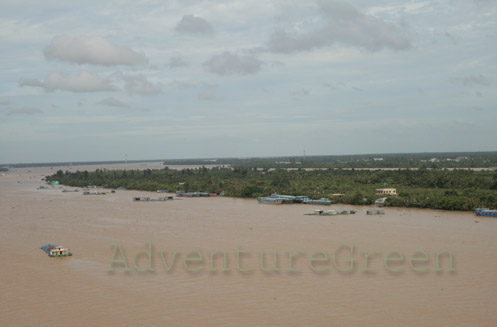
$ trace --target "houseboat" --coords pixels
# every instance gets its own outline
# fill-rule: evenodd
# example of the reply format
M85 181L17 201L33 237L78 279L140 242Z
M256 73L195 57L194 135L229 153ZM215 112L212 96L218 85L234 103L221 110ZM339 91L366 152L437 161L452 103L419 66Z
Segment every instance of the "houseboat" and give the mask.
M63 247L55 244L46 244L41 247L41 249L47 253L50 257L57 257L72 256L72 254L69 249Z

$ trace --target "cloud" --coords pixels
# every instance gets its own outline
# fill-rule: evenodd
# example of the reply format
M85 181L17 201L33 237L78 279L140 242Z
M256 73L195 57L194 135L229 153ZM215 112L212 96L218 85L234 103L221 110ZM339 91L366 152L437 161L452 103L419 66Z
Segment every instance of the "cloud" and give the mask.
M181 56L177 55L178 56L174 56L169 59L169 63L166 65L170 68L172 68L183 67L188 66L188 64Z
M302 89L304 88L301 89L293 90L289 92L290 95L295 96L307 96L311 93L306 89Z
M145 76L141 74L133 75L127 75L121 73L117 75L126 83L124 87L127 92L131 94L135 94L149 96L161 94L163 93L162 89L158 86L150 82Z
M460 86L469 87L484 86L488 86L492 84L490 79L485 76L481 74L471 74L473 75L468 75L461 77L454 77L450 78L450 82L451 82L456 85Z
M301 51L305 51L337 44L361 48L370 51L378 51L385 48L397 50L405 50L411 47L410 41L400 28L392 24L383 21L371 15L367 15L360 12L351 5L345 2L336 0L322 0L318 2L321 12L325 19L325 26L315 29L305 33L291 32L278 29L271 35L268 44L269 51L277 53L291 53Z
M178 89L184 89L193 88L197 87L197 85L193 83L189 82L181 81L177 80L173 80L171 83L172 86Z
M98 102L97 104L100 104L112 107L125 108L130 109L131 107L130 105L124 102L112 97L108 97L110 98L106 98Z
M11 103L9 101L4 99L0 98L0 105L5 105Z
M116 45L109 41L101 37L81 37L57 36L52 39L49 45L44 48L43 52L47 60L57 60L79 64L87 64L107 66L118 65L126 65L133 66L147 63L147 59L144 55L133 50L127 47Z
M214 31L210 24L204 19L193 15L184 15L180 21L175 28L176 32L195 35L199 35L210 36L214 35Z
M216 96L211 94L202 93L198 95L198 98L199 100L213 102L222 101L222 98Z
M24 79L18 84L21 86L39 87L49 92L57 90L61 90L79 93L84 92L114 91L117 89L110 80L103 78L96 74L84 71L83 71L76 75L72 75L56 72L54 72L49 75L42 81L35 79Z
M491 84L490 80L486 77L484 75L478 74L480 75L472 75L466 76L462 78L462 84L465 86L473 86L477 85L482 86L487 86Z
M226 51L221 54L214 56L203 64L204 68L208 71L215 74L222 75L233 75L237 74L242 75L255 74L260 70L262 63L258 58L252 55L241 55L233 54L228 51Z
M41 109L28 107L22 107L24 108L13 109L9 109L7 113L9 115L32 115L40 113L42 113Z

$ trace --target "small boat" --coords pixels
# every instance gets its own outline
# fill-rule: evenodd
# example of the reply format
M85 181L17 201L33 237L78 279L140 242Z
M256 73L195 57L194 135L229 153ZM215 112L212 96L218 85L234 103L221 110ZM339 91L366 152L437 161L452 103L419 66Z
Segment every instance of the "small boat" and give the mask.
M309 199L303 201L304 204L309 204L326 205L331 205L332 203L331 199L325 198L315 200Z
M283 198L264 197L263 197L260 197L256 200L260 203L267 204L283 204Z
M377 210L367 210L366 213L368 215L374 215L385 214L385 210L379 209L375 209Z
M63 247L55 244L47 244L40 247L43 251L44 251L51 257L57 257L72 256L72 254L69 249Z
M477 208L474 212L477 216L484 216L493 217L497 217L497 209Z
M327 210L327 211L319 209L315 209L313 213L307 214L305 215L318 215L325 216L340 215L353 214L357 211L353 210L346 210L339 212L335 210Z

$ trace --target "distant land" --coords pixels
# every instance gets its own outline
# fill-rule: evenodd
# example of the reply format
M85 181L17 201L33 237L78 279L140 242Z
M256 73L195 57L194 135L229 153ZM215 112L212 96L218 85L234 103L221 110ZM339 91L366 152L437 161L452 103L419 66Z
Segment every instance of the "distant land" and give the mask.
M423 167L430 168L478 168L497 167L497 151L489 151L487 152L438 152L416 153L387 153L344 155L285 156L269 157L249 157L243 158L239 157L215 158L171 159L123 160L103 161L61 162L20 163L0 164L1 168L50 167L112 164L131 163L162 162L166 165L226 165L265 168L419 168Z

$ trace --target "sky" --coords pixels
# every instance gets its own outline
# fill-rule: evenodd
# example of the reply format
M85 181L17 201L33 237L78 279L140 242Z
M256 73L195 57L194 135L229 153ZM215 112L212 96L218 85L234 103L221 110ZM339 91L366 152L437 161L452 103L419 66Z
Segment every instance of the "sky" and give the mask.
M211 0L152 0L112 1L0 0L0 163L234 157L300 155L327 155L377 153L497 151L497 0L442 0L420 1L376 0L312 0L308 1L252 0L217 1Z

